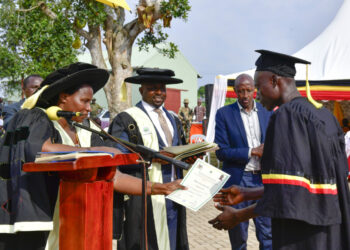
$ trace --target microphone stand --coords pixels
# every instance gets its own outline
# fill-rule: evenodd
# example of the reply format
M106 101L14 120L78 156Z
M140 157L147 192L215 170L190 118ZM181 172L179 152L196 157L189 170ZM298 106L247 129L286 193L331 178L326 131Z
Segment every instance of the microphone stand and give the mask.
M147 183L146 172L148 167L150 167L153 158L161 159L170 163L182 169L188 170L190 166L186 163L172 158L167 156L163 155L159 152L144 146L145 145L140 145L129 142L113 136L101 129L101 131L96 130L76 122L66 117L67 122L72 126L75 126L89 131L99 135L104 138L109 139L118 143L127 148L140 154L143 160L141 162L143 166L142 177L142 210L143 214L142 227L144 228L143 233L141 236L141 245L142 249L148 250L147 220L147 195L146 191Z
M79 127L81 128L97 134L104 138L113 140L114 141L122 145L132 149L134 151L142 155L142 157L148 161L150 161L154 158L160 159L168 162L182 169L187 170L190 168L190 165L186 163L181 161L164 155L157 151L142 145L132 143L119 138L114 137L103 130L99 131L96 130L76 122L71 120L67 121L73 126Z

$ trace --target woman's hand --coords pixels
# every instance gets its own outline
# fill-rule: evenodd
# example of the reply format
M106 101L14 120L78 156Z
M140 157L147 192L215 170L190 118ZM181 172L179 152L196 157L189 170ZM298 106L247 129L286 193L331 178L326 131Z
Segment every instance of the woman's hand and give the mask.
M72 151L83 151L87 150L94 151L100 151L109 152L115 154L122 154L122 152L116 148L103 146L97 147L76 147L68 145L60 144L56 144L52 143L50 139L49 139L44 142L44 143L41 150L43 152L65 151L71 152Z
M183 190L187 189L186 187L181 185L180 182L181 184L182 179L178 179L174 181L167 183L152 183L151 186L151 194L154 195L167 195L171 193L176 190L180 189Z
M90 147L89 150L94 151L102 151L112 153L115 155L119 154L123 154L120 150L112 147L100 146L96 147Z

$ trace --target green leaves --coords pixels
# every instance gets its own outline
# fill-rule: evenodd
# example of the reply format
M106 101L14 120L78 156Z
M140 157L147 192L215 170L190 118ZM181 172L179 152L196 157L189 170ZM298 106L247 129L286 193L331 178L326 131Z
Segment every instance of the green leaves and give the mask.
M150 31L146 31L143 37L137 40L137 44L139 47L139 51L144 50L148 52L149 50L149 46L151 46L155 48L162 54L170 58L174 58L176 53L177 51L178 53L178 46L173 43L169 43L167 44L169 45L164 47L166 41L168 37L168 34L164 33L163 33L161 29L155 29L158 31L155 33ZM162 47L163 48L158 48L156 45L164 43Z
M186 21L188 17L188 13L191 9L191 7L188 0L170 0L168 1L163 1L161 5L161 12L164 14L169 14L173 17L176 18L180 18Z
M43 1L35 0L1 0L0 7L0 81L6 84L10 87L17 86L21 79L30 74L39 74L44 77L57 68L67 65L77 60L77 54L84 50L86 43L92 40L103 42L103 31L108 17L113 25L113 38L122 37L130 40L128 46L132 47L135 37L130 38L128 32L134 32L124 24L124 9L114 9L94 0L47 0ZM141 33L142 37L136 40L140 48L147 51L150 45L156 48L164 55L173 58L178 50L176 44L170 43L165 46L156 47L168 40L168 35L163 28L170 27L172 18L180 18L186 21L191 8L188 0L170 0L161 2L161 17L153 23L148 31ZM117 53L118 49L116 45L111 53ZM102 53L102 49L94 47L101 50L95 54ZM156 11L148 6L149 11Z
M89 25L94 26L99 26L103 24L107 17L107 14L105 10L105 5L101 3L94 0L71 0L71 9L70 16L74 19L73 17L77 18L78 20L88 22Z
M0 80L4 81L10 88L20 81L23 77L33 73L42 75L44 77L55 69L76 61L77 52L71 47L73 40L72 26L69 21L63 13L57 13L57 19L53 20L43 13L40 7L33 8L39 4L35 1L26 0L24 1L3 1L0 13L0 31L1 29L0 42L2 45L0 52L0 61L1 73ZM29 11L23 11L28 9L33 9Z
M166 42L168 38L168 34L163 31L162 25L158 22L153 25L153 28L148 31L145 31L143 37L137 39L137 44L140 50L148 51L150 45L151 47L157 48L159 52L166 56L170 58L174 58L176 53L178 50L178 46L171 42L166 47L158 48L157 45L161 44ZM186 21L188 17L188 13L191 9L191 7L188 0L171 0L167 1L162 1L160 10L162 14L164 28L166 27L170 27L170 23L172 18L180 18Z
M18 84L18 79L22 79L20 73L23 69L21 63L21 59L17 54L5 47L4 48L1 44L0 49L0 81L4 83L4 87L6 87L7 92L13 92L10 90L19 90L20 88L20 84Z

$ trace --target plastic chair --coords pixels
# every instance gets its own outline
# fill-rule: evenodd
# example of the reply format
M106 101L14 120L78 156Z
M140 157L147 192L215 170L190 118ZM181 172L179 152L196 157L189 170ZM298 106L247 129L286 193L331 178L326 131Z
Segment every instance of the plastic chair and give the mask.
M190 143L193 144L205 141L205 137L206 139L205 135L201 134L193 134L195 135L191 135L190 139Z
M207 152L205 156L204 155L203 160L210 164L211 164L211 159L210 152ZM219 167L220 165L220 160L216 159L217 161L217 166L215 167Z

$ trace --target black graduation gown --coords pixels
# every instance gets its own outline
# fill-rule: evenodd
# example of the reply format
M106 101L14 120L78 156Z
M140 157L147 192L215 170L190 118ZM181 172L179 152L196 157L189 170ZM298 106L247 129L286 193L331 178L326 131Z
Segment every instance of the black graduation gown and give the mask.
M270 118L270 123L267 130L263 156L261 161L262 175L264 186L264 196L258 201L255 211L259 215L271 217L272 221L273 249L350 249L350 197L347 179L348 166L345 151L343 132L333 115L325 108L317 109L304 98L299 97L281 106Z
M54 140L58 140L58 134L54 128L52 123L44 112L37 108L30 110L25 109L20 111L12 118L7 127L7 131L0 144L0 152L1 176L7 179L0 179L0 204L2 204L0 211L0 225L6 225L8 232L12 232L10 228L19 222L51 222L56 201L58 188L58 179L57 175L43 172L35 173L30 173L22 172L22 163L34 161L37 153L41 151L43 143L50 138Z
M0 228L6 230L1 230L0 233L12 233L11 229L16 223L47 222L51 222L57 197L59 181L58 177L55 173L39 172L22 172L22 166L24 162L33 162L37 153L41 151L43 143L50 138L53 143L61 143L61 138L57 130L55 130L53 123L49 120L45 112L38 108L35 108L30 110L26 109L20 111L10 120L5 136L1 138L0 145L0 171L1 175L0 182L0 219ZM91 144L96 146L104 144L98 135L92 134ZM44 230L34 226L36 225L30 225L31 231Z
M129 196L128 200L124 202L124 195L119 193L115 193L114 198L114 222L113 237L118 239L118 249L127 250L139 250L141 246L140 242L142 230L142 201L141 196ZM133 118L127 112L122 112L115 118L109 128L109 133L115 136L134 143L143 145L142 138L137 125ZM189 248L186 226L186 208L176 203L172 203L177 210L177 222L176 245L176 250L188 250ZM161 250L158 247L152 208L152 202L150 196L147 196L147 220L148 242L148 248L151 250ZM124 168L120 166L119 170L126 173L140 178L142 177L141 168L140 166L131 166L129 165ZM175 119L179 136L178 140L184 143L184 136L181 127L181 122ZM170 169L170 165L162 165L163 175L165 169ZM126 149L116 144L114 146L125 152ZM178 170L178 178L182 178L182 171Z

